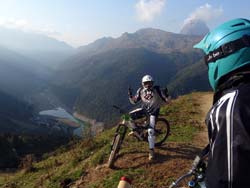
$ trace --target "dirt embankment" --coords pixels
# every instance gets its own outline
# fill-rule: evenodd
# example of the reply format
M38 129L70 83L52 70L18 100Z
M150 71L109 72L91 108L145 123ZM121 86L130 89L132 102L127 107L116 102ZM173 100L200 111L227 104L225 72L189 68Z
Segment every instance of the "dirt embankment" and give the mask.
M104 129L104 124L103 122L99 122L94 119L89 118L83 115L76 112L75 113L74 111L73 116L76 118L91 125L91 132L95 135L103 131Z
M204 125L199 133L195 136L194 143L195 145L203 147L208 143L208 139L207 128L205 125L205 120L207 113L211 107L212 105L212 101L213 97L212 93L206 93L202 95L201 96L201 97L197 99L200 105L201 114L201 125Z

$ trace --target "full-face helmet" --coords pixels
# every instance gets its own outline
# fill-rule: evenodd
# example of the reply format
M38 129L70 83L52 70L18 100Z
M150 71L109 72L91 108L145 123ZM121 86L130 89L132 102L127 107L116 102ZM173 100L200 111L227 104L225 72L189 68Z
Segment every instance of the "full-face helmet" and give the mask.
M145 75L144 77L143 75L142 82L142 86L145 88L149 89L153 87L153 83L154 83L153 77L149 75Z

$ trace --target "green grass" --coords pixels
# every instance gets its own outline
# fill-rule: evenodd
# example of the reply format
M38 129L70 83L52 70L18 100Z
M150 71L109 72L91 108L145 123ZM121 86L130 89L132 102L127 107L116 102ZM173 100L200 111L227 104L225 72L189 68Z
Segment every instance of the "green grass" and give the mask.
M0 177L0 187L7 183L15 185L19 188L31 188L40 186L54 188L60 188L60 182L67 178L73 179L73 181L78 179L90 168L105 163L108 158L110 150L110 146L115 130L115 128L105 131L96 137L95 138L89 137L83 141L77 142L66 147L62 147L51 154L44 155L44 160L33 164L34 168L33 172L25 173L20 171L14 174L4 175ZM200 116L199 105L196 99L199 94L193 93L178 98L178 99L172 101L171 105L166 106L161 109L161 116L166 118L170 124L171 134L167 140L167 142L190 142L200 127ZM147 182L149 188L152 187L149 182L153 182L149 179L145 179L146 170L141 167L140 168L130 169L119 169L113 171L105 177L100 177L98 182L90 183L85 187L94 188L100 187L107 188L116 187L120 177L126 174L126 176L136 177L135 182L136 185L142 185ZM134 151L138 152L147 150L147 143L141 142L137 142L131 138L126 138L121 152L124 153Z
M199 95L199 93L191 93L191 94L179 97L179 98L169 105L162 108L160 112L161 114L162 115L166 117L170 124L171 135L169 136L168 141L177 142L190 142L193 138L196 132L200 129L201 126L200 121L201 113L199 107L199 105L196 100Z

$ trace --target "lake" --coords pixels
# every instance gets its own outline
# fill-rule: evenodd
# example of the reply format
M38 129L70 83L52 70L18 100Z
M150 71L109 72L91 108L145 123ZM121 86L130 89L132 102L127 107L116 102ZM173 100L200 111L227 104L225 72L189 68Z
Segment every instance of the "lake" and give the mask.
M84 122L80 120L75 118L74 116L69 113L64 109L60 107L57 107L57 108L49 110L46 110L39 112L39 115L44 115L53 116L53 117L66 119L77 123L80 126L76 128L75 128L73 132L73 134L78 136L82 136L82 134L84 127Z

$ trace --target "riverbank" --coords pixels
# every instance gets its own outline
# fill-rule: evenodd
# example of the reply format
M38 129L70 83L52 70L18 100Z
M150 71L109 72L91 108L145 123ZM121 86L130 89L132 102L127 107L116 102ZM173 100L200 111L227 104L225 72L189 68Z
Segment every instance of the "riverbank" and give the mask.
M105 126L104 122L99 122L94 119L89 118L85 116L82 114L80 114L76 112L75 113L74 111L73 116L76 118L84 122L85 122L91 126L90 129L91 127L91 132L94 136L95 135L103 131L104 130L104 126Z

